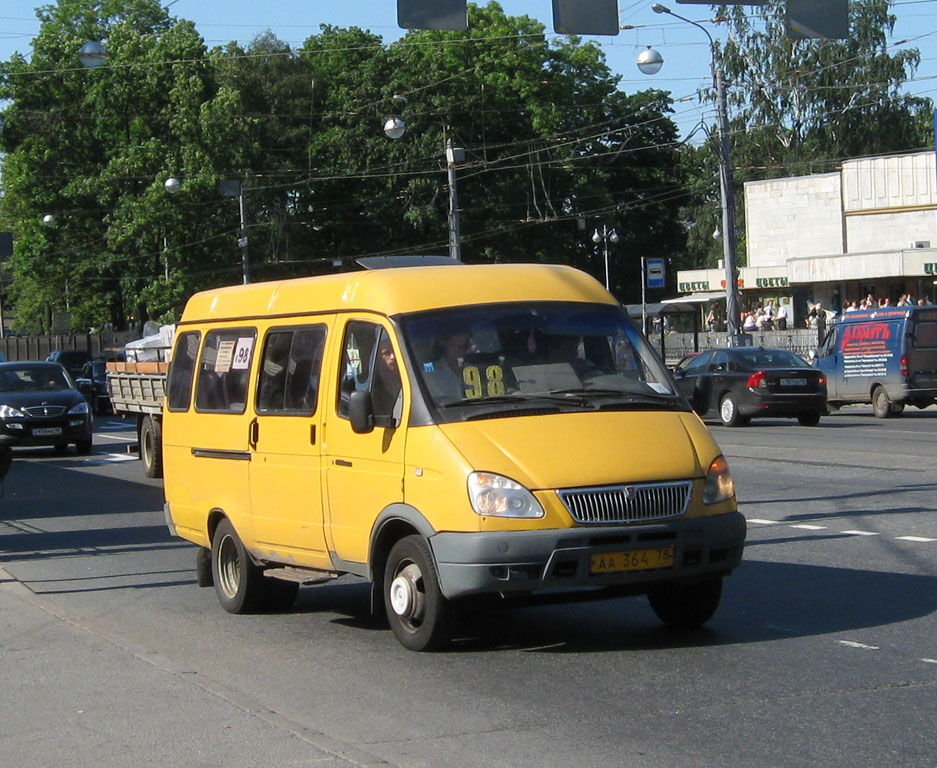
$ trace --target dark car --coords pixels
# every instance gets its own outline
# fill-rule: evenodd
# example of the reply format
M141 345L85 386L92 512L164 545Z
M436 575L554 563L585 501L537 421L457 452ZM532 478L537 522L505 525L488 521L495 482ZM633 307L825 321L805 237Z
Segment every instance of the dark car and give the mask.
M85 362L90 361L90 354L85 350L54 350L48 354L45 358L47 362L55 362L59 363L65 367L73 378L78 377Z
M742 426L754 417L795 417L804 426L816 426L826 411L827 388L825 375L813 368L801 357L787 350L763 348L742 347L712 350L685 359L674 369L674 376L684 394L701 417L717 416L725 426Z
M108 414L112 412L106 373L106 363L102 360L93 360L85 363L82 368L80 374L75 380L78 389L88 401L93 411L98 414Z
M89 454L92 447L92 416L87 402L61 364L49 362L0 362L0 444L10 446L52 445L58 451L65 451L70 443L74 443L79 454Z

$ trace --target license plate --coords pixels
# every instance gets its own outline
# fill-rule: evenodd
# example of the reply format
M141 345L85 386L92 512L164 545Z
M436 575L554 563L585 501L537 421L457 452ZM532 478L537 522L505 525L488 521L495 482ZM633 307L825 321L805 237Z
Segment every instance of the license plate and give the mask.
M780 386L806 386L807 382L807 378L780 378Z
M594 574L646 570L673 567L674 550L673 546L664 548L595 554L591 556L590 571Z
M35 436L47 436L62 435L62 427L47 427L45 428L33 428L32 433Z

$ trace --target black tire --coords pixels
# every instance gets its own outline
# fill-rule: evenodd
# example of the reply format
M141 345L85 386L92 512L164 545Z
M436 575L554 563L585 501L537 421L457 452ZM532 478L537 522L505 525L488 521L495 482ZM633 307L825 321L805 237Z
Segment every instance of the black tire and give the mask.
M58 442L54 444L54 451L58 454L63 454L67 451L68 447L68 442Z
M76 452L80 455L89 455L92 451L92 438L89 438L85 440L80 440L75 442Z
M262 571L250 559L233 526L228 519L223 519L218 525L212 541L212 575L215 589L220 603L227 612L237 614L254 612L262 606L268 595L267 587Z
M898 403L893 402L891 405L892 416L901 416L905 408L905 403L902 402Z
M668 585L655 589L648 594L650 605L660 620L668 626L681 629L688 629L700 626L713 616L720 602L722 587L722 577L716 577L691 585Z
M744 425L748 423L748 419L740 415L735 397L730 393L726 393L720 401L719 413L720 419L723 425L729 427L735 427Z
M299 586L298 582L292 582L270 577L271 578L264 577L266 582L267 594L265 602L265 606L269 611L279 612L289 610L294 603L298 592Z
M821 413L809 413L798 416L798 421L801 426L816 426L820 423L821 417Z
M427 542L421 536L411 535L400 540L391 548L385 568L383 590L386 615L392 630L397 639L405 648L415 651L428 651L439 647L450 640L452 606L441 593L435 564Z
M882 419L889 418L893 415L891 402L884 388L880 385L875 387L872 393L872 406L875 417Z
M109 398L99 398L96 402L96 406L95 410L98 415L111 415L113 412Z
M139 452L143 465L145 476L152 478L163 478L163 464L161 430L161 421L147 414L143 419L141 426L139 438Z

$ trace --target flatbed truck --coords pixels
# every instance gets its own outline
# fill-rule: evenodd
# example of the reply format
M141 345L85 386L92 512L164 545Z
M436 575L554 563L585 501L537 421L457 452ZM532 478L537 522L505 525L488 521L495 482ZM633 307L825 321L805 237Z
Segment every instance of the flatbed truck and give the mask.
M107 382L112 406L115 413L124 416L133 416L136 420L137 442L146 477L161 478L163 473L163 463L161 437L162 429L162 412L166 381L169 366L169 362L107 362Z

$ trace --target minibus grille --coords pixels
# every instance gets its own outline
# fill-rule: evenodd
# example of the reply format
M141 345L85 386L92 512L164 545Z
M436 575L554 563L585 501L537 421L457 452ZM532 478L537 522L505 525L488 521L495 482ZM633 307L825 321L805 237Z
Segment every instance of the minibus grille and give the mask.
M557 491L558 495L576 522L592 524L627 523L654 520L678 516L684 514L690 499L692 484L689 480L666 483L610 486Z

